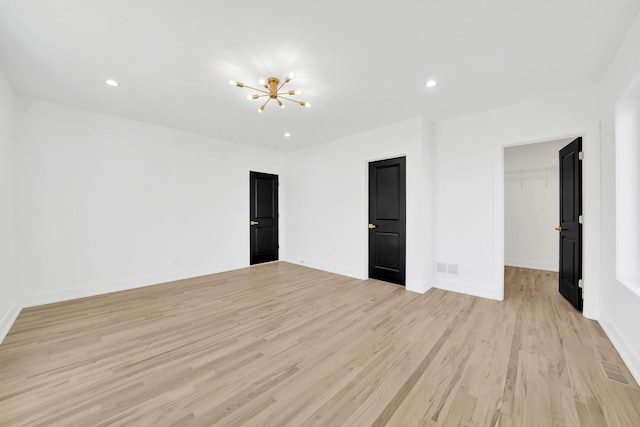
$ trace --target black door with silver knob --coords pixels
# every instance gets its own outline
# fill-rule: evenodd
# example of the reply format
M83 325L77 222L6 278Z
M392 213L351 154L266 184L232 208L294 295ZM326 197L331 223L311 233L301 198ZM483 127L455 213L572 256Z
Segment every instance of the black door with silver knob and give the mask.
M559 233L559 291L578 311L583 309L582 283L582 225L580 220L582 213L582 162L581 158L582 144L582 138L577 138L559 151L560 168L560 226L555 228Z
M406 161L405 157L369 162L369 277L398 284L405 285L406 236Z
M278 260L279 245L278 242L278 175L256 172L251 171L250 174L250 216L249 220L250 234L250 265L277 260Z

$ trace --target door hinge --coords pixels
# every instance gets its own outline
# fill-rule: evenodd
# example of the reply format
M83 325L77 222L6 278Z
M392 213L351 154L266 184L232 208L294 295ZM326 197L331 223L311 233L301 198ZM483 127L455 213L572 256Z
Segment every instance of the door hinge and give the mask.
M579 160L584 160L584 153L585 152L581 151L579 153Z
M581 279L579 279L578 283L578 287L582 289L583 289L583 280Z
M583 224L583 215L580 215L578 219L579 224Z

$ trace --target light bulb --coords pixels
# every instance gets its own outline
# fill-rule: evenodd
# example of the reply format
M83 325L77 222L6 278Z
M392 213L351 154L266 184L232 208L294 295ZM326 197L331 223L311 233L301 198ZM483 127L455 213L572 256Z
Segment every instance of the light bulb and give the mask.
M294 76L294 74L292 71L286 78L284 83L288 83Z
M300 105L305 107L310 108L311 106L311 104L307 102L300 102Z
M427 80L426 87L431 88L437 85L437 82L434 80L429 80L428 82Z
M295 73L294 72L291 72L288 74L288 78L291 79L295 76Z
M260 108L259 106L258 113L262 113L263 112L265 107L264 106L263 104Z
M246 99L247 98L249 100L258 99L259 95L254 94L252 95L247 95Z
M291 136L292 135L288 132L285 132L284 135L284 137L288 137L287 138Z
M260 85L265 85L266 83L264 79L260 79L258 80Z
M298 95L302 94L302 90L298 89L296 89L295 92L296 95Z
M277 100L279 106L282 110L285 106L284 103L281 102L283 101Z
M229 81L228 83L233 86L234 86L238 83L237 82L233 80L229 80Z
M112 79L108 79L110 80L106 80L105 83L110 86L115 87L119 86L118 82Z

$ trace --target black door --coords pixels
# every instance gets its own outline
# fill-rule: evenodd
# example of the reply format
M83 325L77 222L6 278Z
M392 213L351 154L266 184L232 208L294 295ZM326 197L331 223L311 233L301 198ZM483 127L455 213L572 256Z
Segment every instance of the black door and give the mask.
M555 229L560 232L559 243L559 292L577 309L581 311L583 307L582 286L582 227L581 223L582 207L582 166L581 162L582 138L577 138L561 150L559 154L560 168L560 226Z
M405 157L369 162L369 277L402 285L405 285L406 233L406 177Z
M278 260L278 176L266 173L250 172L250 264L254 264Z

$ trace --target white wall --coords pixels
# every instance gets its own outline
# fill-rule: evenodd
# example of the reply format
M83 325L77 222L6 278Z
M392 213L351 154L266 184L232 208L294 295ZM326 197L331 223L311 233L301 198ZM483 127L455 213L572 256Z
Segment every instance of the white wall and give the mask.
M640 132L640 83L636 83L633 93L618 102L616 122L616 205L616 250L617 256L616 262L617 277L640 297Z
M17 192L16 207L18 242L18 275L25 306L140 286L247 266L249 258L249 170L281 174L281 155L178 131L40 101L19 98L16 116L16 152L15 171Z
M615 120L616 105L640 79L640 17L635 21L606 74L601 87L600 114L602 118L602 280L603 287L602 296L602 314L600 322L611 340L638 382L640 382L640 334L637 329L640 324L640 297L616 278L616 256L616 243L615 239L616 219L616 194L615 141L616 135Z
M507 147L504 154L505 174L505 265L519 267L555 271L559 271L559 251L558 232L553 229L559 222L559 180L558 151L572 140L570 139L563 140Z
M18 313L17 303L18 291L15 273L15 242L14 213L13 158L14 93L0 68L0 341L1 343Z
M597 109L597 87L589 87L550 96L438 123L436 129L435 162L435 260L459 264L460 274L456 277L436 273L435 287L502 300L504 288L503 270L504 262L504 147L582 135L585 151L589 153L584 165L587 176L585 184L585 209L590 212L590 223L585 228L585 243L589 248L585 253L585 281L594 284L588 299L585 291L585 313L597 318L599 303L597 289L599 278L599 141Z
M323 144L290 152L286 155L288 183L285 189L289 198L285 251L282 258L289 261L365 280L368 276L368 162L388 158L406 156L407 166L407 237L406 286L408 290L424 293L430 286L425 265L432 265L427 239L431 222L426 197L431 186L430 179L425 163L430 161L429 149L423 149L431 144L431 123L418 118Z

